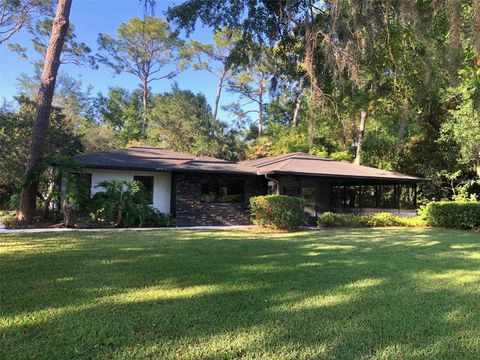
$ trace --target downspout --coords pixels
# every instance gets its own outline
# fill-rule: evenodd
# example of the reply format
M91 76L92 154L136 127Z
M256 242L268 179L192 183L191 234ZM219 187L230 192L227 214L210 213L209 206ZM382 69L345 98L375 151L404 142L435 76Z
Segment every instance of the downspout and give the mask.
M272 181L275 183L276 183L276 187L277 191L276 190L276 195L280 195L280 191L279 182L278 180L268 176L267 174L264 174L265 179Z

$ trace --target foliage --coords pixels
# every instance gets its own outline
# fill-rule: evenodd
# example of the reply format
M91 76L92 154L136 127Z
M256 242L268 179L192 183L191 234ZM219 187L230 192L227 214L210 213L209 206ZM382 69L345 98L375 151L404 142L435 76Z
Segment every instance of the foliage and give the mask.
M136 181L125 181L114 180L101 182L96 186L104 191L97 192L93 197L92 214L95 220L117 227L161 227L174 226L174 220L168 215L159 212L150 205L145 190L140 182Z
M28 26L28 32L32 39L32 48L40 55L40 59L31 58L28 49L18 44L8 44L9 49L19 54L24 59L31 61L35 66L35 70L38 76L39 77L43 64L47 49L53 22L53 18L49 18L40 20ZM87 65L95 68L95 60L91 54L91 50L85 43L76 41L75 28L73 24L70 24L65 38L65 42L62 51L60 60L62 64Z
M364 214L339 214L331 212L324 212L318 219L318 226L327 227L390 227L394 226L417 227L425 226L426 224L420 217L408 218L394 215L390 213Z
M203 44L194 40L189 44L193 52L193 68L196 70L203 70L209 72L218 81L216 98L213 109L212 120L217 122L218 111L222 90L228 85L228 81L232 78L233 74L232 70L234 67L235 49L242 36L241 32L237 29L229 28L224 28L215 32L213 38L214 44Z
M127 72L149 83L164 78L172 78L186 65L185 60L180 52L182 43L178 37L177 33L171 31L169 25L166 21L156 17L147 17L143 20L137 17L133 17L127 22L121 24L117 30L117 39L112 38L109 34L100 34L98 38L99 48L105 52L98 55L98 60L102 63L109 66L117 73ZM178 61L177 66L161 74L159 73L167 66L175 62Z
M195 94L187 90L180 90L175 84L170 92L161 94L154 97L152 104L150 125L147 134L147 142L152 145L159 146L167 149L199 155L217 157L229 159L236 158L242 149L237 142L236 132L228 129L226 125L219 121L211 122L212 115L211 108L203 94Z
M9 211L11 212L7 212L4 214L0 214L0 221L4 226L7 229L16 229L22 227L22 224L18 221L18 217L16 211Z
M480 228L480 202L473 201L469 202L440 201L442 202L431 202L426 205L423 213L426 220L429 225L451 228L470 229Z
M460 148L461 161L471 165L476 172L478 177L480 177L480 114L478 109L480 102L480 69L476 63L474 66L470 65L460 71L462 82L456 87L449 90L449 100L457 102L455 108L450 110L451 118L446 122L442 124L442 133L443 139L453 138Z
M10 105L4 105L0 110L0 149L0 190L6 193L8 198L14 194L19 192L21 186L24 182L25 165L28 151L28 143L31 135L32 125L35 109L35 103L24 97L17 98L19 106L17 112ZM50 117L50 123L47 141L46 158L51 160L58 157L75 155L83 149L80 137L75 134L73 129L59 108L54 108Z
M81 127L82 144L86 153L99 151L103 151L117 149L123 147L124 143L121 138L118 137L114 129L110 126L106 124L98 124L86 123Z
M121 24L117 30L117 40L106 34L100 34L98 38L99 49L104 52L97 56L99 62L111 67L117 74L126 73L133 75L139 79L142 92L142 111L141 134L143 139L146 135L146 130L148 126L148 117L150 86L152 82L164 79L171 79L183 70L188 63L190 54L184 49L184 45L176 32L172 32L168 23L160 18L148 16L143 19L136 17L132 18L127 22Z
M266 99L274 72L273 67L275 63L273 59L273 55L269 48L252 44L254 55L252 55L248 66L237 66L230 80L229 80L227 89L228 91L239 95L239 102L229 106L235 109L243 109L246 105L249 109L236 114L240 119L247 113L256 113L258 118L257 123L258 135L262 134L264 130L264 114ZM253 103L254 107L249 106Z
M98 39L100 50L97 60L119 73L129 73L139 78L141 89L110 88L108 94L92 97L88 91L81 91L81 83L67 76L60 76L54 102L62 111L74 135L80 138L86 152L121 147L133 142L157 146L198 155L209 155L231 160L262 157L300 151L341 161L352 161L359 146L360 111L368 113L364 136L361 142L362 164L428 178L433 180L420 186L420 202L436 199L473 199L479 196L480 159L479 90L480 19L477 2L445 1L400 2L390 1L316 1L312 0L272 1L268 0L234 1L187 0L168 9L168 20L180 27L173 32L168 22L146 12L143 19L135 17L120 25L116 35L101 34ZM217 83L216 94L197 94L175 87L169 92L157 94L150 88L155 80L169 80L186 67L190 60L194 69L207 71L214 76ZM72 28L68 34L63 61L88 63L91 58L88 46L77 39ZM181 39L180 30L192 31L200 22L216 31L210 43L186 42ZM44 54L49 20L29 23L35 51ZM235 123L216 121L221 96L225 89L238 98L223 108L233 115ZM25 94L38 92L37 78L21 75L19 80ZM16 51L26 56L25 45L10 45ZM25 1L17 1L5 10L18 9ZM2 193L13 193L11 187ZM0 203L6 197L0 192Z
M1 0L0 5L1 14L0 21L0 45L5 42L27 25L31 24L38 17L47 15L51 15L53 11L52 6L52 0Z
M234 64L234 72L239 74L239 88L248 83L243 73L254 72L260 58L252 49L269 48L272 54L265 85L271 91L264 104L264 121L267 125L261 138L253 141L250 133L245 134L248 158L299 150L350 162L358 147L360 111L364 110L369 114L362 145L362 164L438 179L422 187L422 196L440 198L454 195L444 191L447 182L437 174L463 171L458 183L473 179L467 166L478 169L479 154L477 121L478 95L478 76L480 41L478 34L480 19L477 3L454 1L395 2L389 1L362 2L297 0L286 2L259 0L244 2L230 1L218 2L189 0L168 8L169 19L188 31L192 31L199 22L217 29L226 27L239 29L243 36L236 49L245 55ZM245 122L245 113L258 110L249 104L237 104L230 109Z
M117 87L111 87L108 91L107 95L99 94L95 101L100 116L100 120L102 124L106 125L114 131L116 140L124 144L128 143L129 141L141 139L141 125L142 103L142 95L140 91L136 90L131 92L123 88Z
M326 227L363 227L368 226L368 216L353 214L338 214L330 212L324 212L318 219L318 225Z
M265 196L259 196L250 198L250 209L252 218L254 224L262 226L269 227L276 229L285 229L290 230L306 224L306 219L304 211L304 200L301 198L292 197L283 195L269 195Z

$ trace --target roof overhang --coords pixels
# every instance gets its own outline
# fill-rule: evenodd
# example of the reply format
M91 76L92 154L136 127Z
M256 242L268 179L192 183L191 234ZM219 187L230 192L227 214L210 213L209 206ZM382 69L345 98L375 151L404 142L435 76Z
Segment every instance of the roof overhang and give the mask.
M208 169L210 170L202 169L174 168L170 167L144 168L146 167L125 167L119 166L87 165L81 165L82 168L87 169L93 169L100 170L104 169L107 170L132 171L155 172L160 172L183 173L208 173L225 174L248 175L257 175L249 171L226 170L218 169Z
M408 177L404 178L400 177L390 177L386 176L384 177L366 176L356 175L334 174L325 174L302 172L273 171L265 172L257 171L257 175L279 175L302 176L306 176L326 178L341 178L355 180L363 180L361 179L370 180L382 181L404 182L410 182L429 181L423 178L417 177Z

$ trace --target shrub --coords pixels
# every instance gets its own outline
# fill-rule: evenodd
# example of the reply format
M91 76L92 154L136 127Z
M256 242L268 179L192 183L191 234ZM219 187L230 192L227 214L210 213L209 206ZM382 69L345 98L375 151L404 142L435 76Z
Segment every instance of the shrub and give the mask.
M170 215L164 214L155 209L149 204L145 190L140 182L134 181L119 181L115 180L101 182L98 186L105 190L94 195L91 215L97 221L118 227L164 227L175 226L174 220Z
M13 229L25 227L18 221L17 214L17 213L13 211L9 212L7 212L3 215L2 215L0 219L2 223L6 229Z
M338 219L335 213L329 212L324 212L317 220L318 226L329 227L333 227L338 226Z
M368 216L353 214L340 214L329 212L325 212L319 217L317 221L319 226L330 227L361 227L368 226Z
M415 216L417 217L406 218L408 217L398 217L397 219L399 222L399 226L410 227L423 227L428 225L425 220L421 217L419 216Z
M250 209L254 224L277 229L295 229L306 224L306 217L304 211L304 201L302 198L292 197L284 195L269 195L265 196L252 197L250 200Z
M474 229L480 227L480 202L464 202L443 201L439 202L430 202L425 208L423 212L427 225L451 228L466 229Z
M375 227L381 227L398 226L402 226L400 219L401 218L390 213L376 213L378 214L373 214L368 216L368 221L367 219L368 226Z
M410 227L425 226L426 224L420 217L410 218L399 217L389 213L380 213L368 215L354 214L340 214L329 212L324 212L318 219L318 226L329 227L378 227L401 226Z
M143 205L138 207L137 212L138 210L138 224L134 224L134 226L145 227L174 227L176 224L175 219L171 215L162 213L156 209L148 205Z

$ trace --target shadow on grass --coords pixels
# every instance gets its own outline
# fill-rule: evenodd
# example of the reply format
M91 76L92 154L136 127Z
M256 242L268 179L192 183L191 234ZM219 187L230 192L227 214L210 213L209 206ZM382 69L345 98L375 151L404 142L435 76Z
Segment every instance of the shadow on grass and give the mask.
M155 358L355 358L366 357L389 358L475 358L479 357L480 313L478 309L480 272L480 236L471 233L429 230L336 230L311 233L224 232L192 232L65 234L7 237L2 246L1 287L2 358L34 357L55 358L88 357Z

